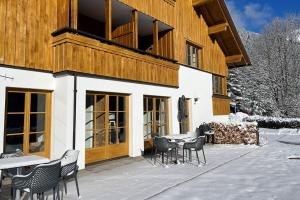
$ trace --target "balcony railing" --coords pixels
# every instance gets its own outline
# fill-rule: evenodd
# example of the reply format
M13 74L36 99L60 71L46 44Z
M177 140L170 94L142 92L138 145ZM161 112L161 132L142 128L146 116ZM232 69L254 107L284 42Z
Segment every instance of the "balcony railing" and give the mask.
M173 87L178 87L178 73L179 67L175 60L167 58L127 46L81 31L69 28L65 28L52 33L53 39L55 72L72 71L114 78L161 85Z

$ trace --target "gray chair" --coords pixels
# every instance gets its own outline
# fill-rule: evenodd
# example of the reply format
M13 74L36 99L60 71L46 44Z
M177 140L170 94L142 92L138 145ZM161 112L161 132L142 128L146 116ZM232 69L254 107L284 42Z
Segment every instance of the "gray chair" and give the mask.
M15 168L11 169L1 170L0 185L0 191L2 187L2 180L5 178L11 178L16 175L17 175L17 170L18 169ZM23 152L22 151L17 149L15 153L8 153L10 154L3 153L0 155L0 159L3 159L15 157L19 157L24 156Z
M185 142L183 146L183 164L185 161L185 150L187 155L187 151L189 151L190 153L190 162L191 160L191 152L193 151L197 152L196 153L197 158L198 162L199 166L200 165L199 154L198 156L198 151L202 150L203 155L204 159L204 163L206 164L206 159L204 151L205 137L203 136L199 136L195 141L189 142Z
M176 159L177 162L178 158L178 144L174 142L170 142L169 139L162 137L155 137L154 140L155 147L155 151L154 164L156 164L156 158L158 153L161 154L162 158L162 162L164 165L164 155L166 152L167 158L167 163L165 164L168 164L169 153L171 153L171 160L172 158L172 152L175 151Z
M31 200L33 200L33 198L34 194L38 194L37 195L40 200L41 196L43 200L44 198L44 193L50 190L53 190L53 199L55 200L56 198L56 191L57 189L57 193L58 199L60 199L59 192L59 183L61 175L61 161L53 161L47 164L42 164L35 167L32 172L26 175L17 175L12 178L13 200L17 199L16 198L16 191L19 190L20 192L24 192L29 193L30 197Z
M61 164L61 178L64 184L65 192L67 195L67 181L74 179L76 184L77 194L79 198L80 196L77 174L78 172L78 167L77 163L79 152L78 150L67 150L63 155L61 159L60 158Z

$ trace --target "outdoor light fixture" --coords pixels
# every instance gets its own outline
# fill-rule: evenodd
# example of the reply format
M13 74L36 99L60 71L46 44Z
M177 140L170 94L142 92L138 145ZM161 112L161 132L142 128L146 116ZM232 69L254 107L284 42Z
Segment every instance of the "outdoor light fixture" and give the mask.
M199 98L197 96L195 99L194 97L194 101L196 104L199 100Z

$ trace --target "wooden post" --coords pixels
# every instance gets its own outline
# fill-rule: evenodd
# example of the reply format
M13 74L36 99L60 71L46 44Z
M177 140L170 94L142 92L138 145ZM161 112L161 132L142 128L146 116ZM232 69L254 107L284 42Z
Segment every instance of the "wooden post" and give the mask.
M138 11L136 10L135 9L132 13L132 20L133 36L132 47L134 48L138 48Z
M106 39L111 40L112 40L112 0L106 0L105 3L105 35Z
M71 0L71 28L76 29L78 28L78 0Z
M158 41L159 43L158 39L159 41L158 36L158 29L159 29L158 25L158 21L156 19L153 24L153 53L157 55L159 54L159 46Z

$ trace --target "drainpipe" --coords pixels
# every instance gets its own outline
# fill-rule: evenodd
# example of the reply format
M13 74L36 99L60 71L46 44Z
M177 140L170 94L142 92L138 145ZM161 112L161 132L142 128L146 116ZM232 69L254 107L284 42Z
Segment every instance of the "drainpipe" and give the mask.
M77 99L77 76L74 72L73 76L74 78L74 83L73 98L73 103L74 101L73 108L73 148L75 151L76 143L76 115L77 117L76 113Z

